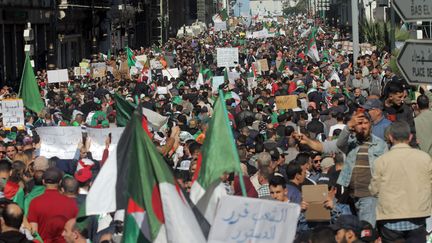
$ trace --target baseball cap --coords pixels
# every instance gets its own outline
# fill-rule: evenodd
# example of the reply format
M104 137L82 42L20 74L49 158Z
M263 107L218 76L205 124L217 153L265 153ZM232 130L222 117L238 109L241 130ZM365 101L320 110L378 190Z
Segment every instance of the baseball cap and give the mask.
M365 104L361 106L363 108L367 110L378 109L383 109L383 103L378 99L368 99L365 103Z
M44 172L43 177L43 181L44 179L45 183L51 184L55 184L59 183L62 178L62 173L59 169L55 168L49 168Z
M334 165L334 159L330 157L327 157L322 160L320 165L322 169L325 169L330 167Z
M339 217L334 224L330 226L334 231L337 231L341 229L350 230L351 230L359 237L362 229L359 219L357 217L353 215L340 215Z
M360 239L365 242L374 242L378 237L378 236L377 232L369 222L365 221L361 221L360 224L361 224L361 228Z
M86 182L90 179L92 178L92 173L89 167L84 167L76 172L74 176L77 181L80 182Z

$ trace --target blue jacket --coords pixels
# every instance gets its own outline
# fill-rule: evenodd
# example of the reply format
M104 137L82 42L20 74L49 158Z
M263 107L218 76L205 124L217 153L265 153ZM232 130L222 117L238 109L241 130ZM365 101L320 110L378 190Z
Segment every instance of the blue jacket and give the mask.
M341 151L345 153L346 157L344 165L340 174L337 181L338 184L343 186L348 187L350 183L352 174L356 161L358 152L360 147L355 136L351 135L349 131L347 125L341 133L337 141L337 146ZM377 158L383 154L388 151L387 143L378 137L372 134L372 141L369 146L368 153L368 158L371 171L372 175L374 171L374 163Z

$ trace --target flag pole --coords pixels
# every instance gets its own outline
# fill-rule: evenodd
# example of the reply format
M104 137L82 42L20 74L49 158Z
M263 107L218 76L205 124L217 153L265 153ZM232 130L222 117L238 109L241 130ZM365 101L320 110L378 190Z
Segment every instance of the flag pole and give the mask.
M246 191L245 184L243 179L243 175L242 171L238 154L238 152L236 152L237 161L239 161L238 166L238 172L240 185L242 193L242 194L245 198L247 196ZM222 106L223 107L225 120L228 125L229 128L230 126L228 118L228 114L224 98L224 94L222 90L219 90L219 99L222 99L221 102L224 102ZM232 131L232 129L230 129L229 132L230 136L229 140L232 142L230 143L233 149L233 151L237 151L237 149L233 141L234 141L234 137Z

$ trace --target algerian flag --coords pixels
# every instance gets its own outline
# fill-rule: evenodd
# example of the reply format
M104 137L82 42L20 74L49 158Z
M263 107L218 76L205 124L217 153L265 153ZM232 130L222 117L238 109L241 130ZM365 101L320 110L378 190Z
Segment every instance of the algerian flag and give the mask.
M154 130L158 130L164 125L165 125L168 120L168 117L163 116L158 113L146 108L142 108L143 115L146 117L149 124L153 129Z
M137 61L133 52L127 45L126 47L127 57L128 67L130 68L134 66L139 70L141 70L143 67L144 66L140 63L142 62Z
M246 195L244 188L244 184L240 166L239 156L235 145L231 126L229 125L228 114L223 97L222 91L219 91L219 97L215 103L213 115L210 121L209 127L205 135L205 139L197 163L197 168L193 177L193 183L191 188L190 197L191 200L210 223L213 222L216 206L220 197L227 192L222 188L220 178L224 173L238 172L242 187L243 195Z
M316 28L313 28L309 36L307 44L307 54L314 62L318 62L320 60L316 44L315 36L316 34Z
M123 152L122 157L128 164L129 169L126 178L122 178L126 183L126 193L128 200L124 225L123 242L141 242L146 239L152 242L192 242L201 243L206 241L198 223L181 190L176 183L176 180L167 164L150 139L145 132L142 126L142 116L136 111L132 117L121 138L120 141ZM149 231L143 230L143 226L148 226ZM124 191L117 191L117 193L123 193Z

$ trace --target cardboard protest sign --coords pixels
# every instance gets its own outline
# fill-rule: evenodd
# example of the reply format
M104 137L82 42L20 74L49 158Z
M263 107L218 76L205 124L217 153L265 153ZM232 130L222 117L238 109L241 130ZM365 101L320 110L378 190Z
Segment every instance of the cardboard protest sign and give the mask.
M41 147L40 154L45 157L50 158L56 156L62 159L73 159L79 144L82 140L82 135L80 127L39 127L35 129L37 133L40 137L41 141Z
M215 22L214 25L214 31L226 31L227 29L227 24L224 20L223 22Z
M87 62L80 62L79 65L80 67L86 69L90 67L90 64Z
M252 242L256 243L273 242L292 242L295 236L297 223L300 212L300 206L296 204L291 203L267 200L235 196L225 196L221 198L218 206L214 222L213 222L209 236L208 243L223 243Z
M328 185L306 185L302 186L302 190L303 200L310 204L309 205L305 213L306 220L311 221L326 221L330 220L330 212L328 209L324 208L323 203L327 200L328 192Z
M217 66L220 67L233 67L237 64L239 63L239 57L238 48L217 48Z
M116 128L108 128L104 129L88 128L86 129L87 133L87 135L90 139L91 144L89 149L92 154L92 157L97 160L101 160L102 158L103 152L105 148L105 142L110 133L111 135L111 141L110 146L115 145L117 145L118 142L124 129L123 127L118 127Z
M212 91L213 93L217 93L218 91L219 86L224 83L224 76L215 76L213 77L212 78Z
M169 81L172 78L178 78L180 76L179 69L177 68L173 68L171 69L164 69L162 70L162 74L163 76L168 78Z
M1 109L3 124L5 128L5 129L9 129L15 126L19 129L24 129L25 124L24 115L24 107L22 99L5 99L1 101Z
M66 69L61 69L59 70L48 70L47 73L48 83L52 83L67 82L69 81L68 70Z
M287 95L285 96L276 96L275 98L277 109L281 110L284 109L293 109L297 107L297 95Z
M128 64L128 62L126 61L122 61L120 64L120 71L119 69L120 78L124 78L125 79L130 80L130 70Z
M259 66L260 66L260 70L264 72L269 71L269 68L267 59L261 59L257 61Z
M93 78L101 78L105 76L106 76L107 67L95 67L97 68L92 68L92 72L91 73Z
M78 67L74 67L74 75L77 76L83 76L87 75L87 70L86 68Z

